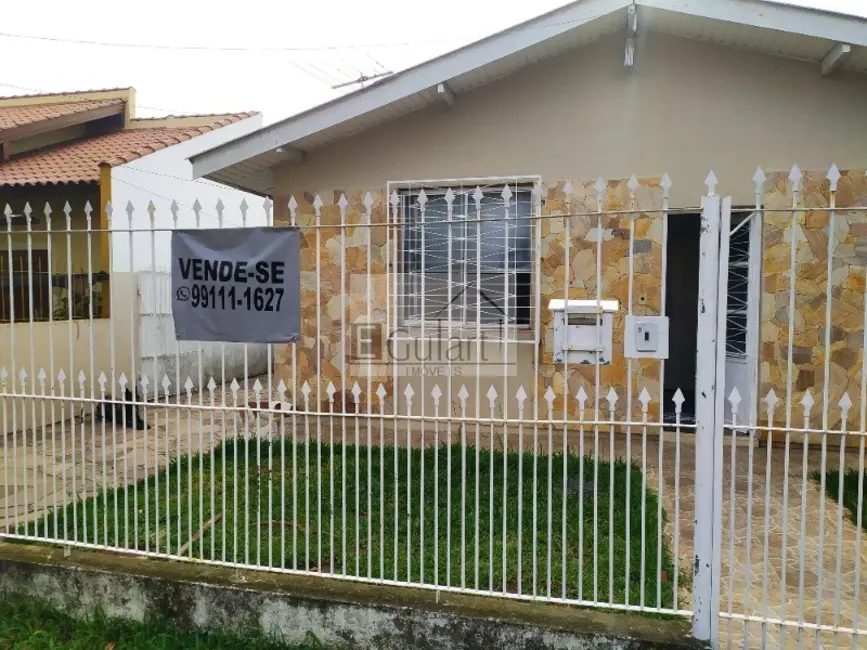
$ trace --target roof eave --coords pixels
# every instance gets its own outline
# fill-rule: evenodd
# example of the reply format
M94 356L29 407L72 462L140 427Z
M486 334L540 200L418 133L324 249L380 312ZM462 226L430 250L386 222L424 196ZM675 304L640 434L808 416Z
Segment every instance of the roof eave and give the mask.
M447 82L460 75L590 22L628 7L632 0L579 0L571 4L396 74L368 87L346 95L191 157L194 178L204 177L226 184L220 172L241 162L259 157L272 167L276 164L268 154L279 147L291 147L299 140L414 94ZM761 0L633 0L636 5L700 17L867 47L867 19L816 9Z

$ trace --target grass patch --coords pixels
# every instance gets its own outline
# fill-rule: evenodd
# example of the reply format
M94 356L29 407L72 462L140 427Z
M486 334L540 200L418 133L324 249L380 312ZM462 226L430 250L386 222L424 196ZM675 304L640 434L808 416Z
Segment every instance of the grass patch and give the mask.
M862 528L867 529L867 472L859 474L855 468L849 468L843 475L842 503L848 512L852 521L857 525L859 485L863 495L861 514ZM825 489L827 494L836 501L840 503L840 473L839 469L828 470L825 476ZM811 478L818 483L822 480L820 472L814 472Z
M257 633L246 633L241 636L225 633L209 633L178 628L169 621L157 620L140 623L111 619L100 612L84 621L74 619L42 602L10 597L0 599L0 650L173 650L188 649L211 650L235 650L242 647L249 650L321 650L325 647L314 639L301 646L284 644L264 637Z
M667 517L652 489L643 490L641 470L621 461L611 464L574 455L504 452L456 446L418 448L309 443L287 440L230 440L210 454L183 458L149 480L65 507L56 518L51 514L36 523L39 534L78 536L80 540L196 558L430 584L450 585L618 603L672 606L674 574L671 553L658 534Z

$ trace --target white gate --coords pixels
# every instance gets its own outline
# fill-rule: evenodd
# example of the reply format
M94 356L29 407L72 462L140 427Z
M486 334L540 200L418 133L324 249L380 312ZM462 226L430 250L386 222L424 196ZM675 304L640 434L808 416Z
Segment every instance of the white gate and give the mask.
M867 404L867 373L864 362L867 313L864 296L867 251L863 172L841 174L838 169L804 175L796 166L789 174L756 174L756 205L733 211L730 199L710 196L704 202L702 300L709 311L700 318L699 340L716 353L699 362L697 425L697 462L709 468L707 483L698 482L696 508L713 516L696 520L696 625L709 624L711 636L727 647L800 648L860 647L863 642L862 561L867 561L863 539L864 514L865 408ZM750 333L759 362L749 395L732 383L730 359L723 341L713 339L733 312L728 304L732 233L737 234L744 216L759 246L750 247L752 271L762 284L750 283L749 299L761 316ZM709 617L700 616L707 598ZM716 628L718 610L723 625Z

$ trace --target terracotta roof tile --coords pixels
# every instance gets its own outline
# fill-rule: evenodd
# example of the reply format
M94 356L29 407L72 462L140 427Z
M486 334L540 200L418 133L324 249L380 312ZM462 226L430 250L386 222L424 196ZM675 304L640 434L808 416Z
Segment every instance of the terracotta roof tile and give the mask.
M38 104L22 106L0 106L0 140L2 140L3 131L33 123L91 110L111 105L123 104L123 100L119 99L100 100L50 104Z
M47 184L84 183L99 181L99 164L115 166L124 164L159 150L190 139L234 122L251 117L251 112L227 115L218 115L210 125L191 128L140 128L116 132L73 141L24 154L0 164L0 186L17 186Z

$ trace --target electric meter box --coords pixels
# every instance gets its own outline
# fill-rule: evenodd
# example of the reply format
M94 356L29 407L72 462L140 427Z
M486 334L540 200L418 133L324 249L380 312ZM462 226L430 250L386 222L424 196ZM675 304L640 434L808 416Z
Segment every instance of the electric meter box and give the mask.
M610 363L612 356L613 315L619 310L619 302L615 300L572 300L557 299L549 301L549 309L553 314L554 338L554 363L595 364L605 365Z
M667 359L669 355L669 318L664 316L643 316L627 315L625 321L625 358L634 358Z

